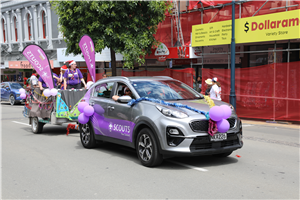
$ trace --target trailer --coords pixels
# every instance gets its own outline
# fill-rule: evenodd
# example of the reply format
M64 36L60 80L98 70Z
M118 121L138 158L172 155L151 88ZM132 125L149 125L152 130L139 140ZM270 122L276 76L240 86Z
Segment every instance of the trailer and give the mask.
M87 91L86 89L82 89L76 90L75 89L69 90L58 90L57 95L53 96L46 97L40 89L36 87L33 91L31 88L26 88L26 96L24 108L22 112L24 116L29 119L29 124L31 125L32 131L34 134L42 133L44 125L48 124L55 125L61 125L65 123L71 123L75 122L78 123L78 117L80 113L78 110L78 103L82 101Z

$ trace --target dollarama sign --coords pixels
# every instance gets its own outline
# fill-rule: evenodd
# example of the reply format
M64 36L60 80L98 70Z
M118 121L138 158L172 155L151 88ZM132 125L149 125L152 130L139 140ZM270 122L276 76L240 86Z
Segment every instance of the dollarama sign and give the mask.
M235 35L236 43L246 43L268 41L280 40L295 39L300 38L300 25L299 27L300 10L294 10L290 11L277 13L252 17L243 18L235 20ZM207 24L199 25L194 25L192 28L192 47L201 46L230 44L231 40L231 20Z

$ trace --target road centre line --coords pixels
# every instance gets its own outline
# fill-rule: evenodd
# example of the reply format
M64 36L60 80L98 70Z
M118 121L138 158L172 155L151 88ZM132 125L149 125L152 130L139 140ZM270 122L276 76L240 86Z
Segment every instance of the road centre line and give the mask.
M188 168L200 171L205 172L209 170L206 169L197 167L190 165L185 164L174 161L167 160L169 161L167 162L172 162L172 163L180 165Z
M30 124L22 123L23 122L12 121L12 122L24 125L28 126L32 126Z

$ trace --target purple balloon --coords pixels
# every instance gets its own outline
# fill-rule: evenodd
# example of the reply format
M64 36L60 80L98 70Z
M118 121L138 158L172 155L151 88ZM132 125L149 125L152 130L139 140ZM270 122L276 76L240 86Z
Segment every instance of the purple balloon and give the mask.
M221 105L220 107L223 109L224 113L223 119L226 119L230 117L232 112L230 107L227 105Z
M80 113L83 113L84 112L84 108L87 106L88 106L90 105L86 102L81 102L79 103L78 104L78 109Z
M81 113L78 117L78 122L82 124L86 124L89 120L89 117L85 115L83 114L85 113Z
M221 120L216 122L217 124L218 132L223 133L225 133L229 130L230 126L229 122L225 119L223 119Z
M103 107L98 104L95 104L94 107L95 113L99 114L100 115L101 115L105 112L103 108L101 108Z
M224 112L222 108L218 106L216 106L212 107L209 111L209 115L212 120L217 122L218 121L222 120L224 115Z
M21 99L25 99L26 98L26 94L25 93L21 93L20 96Z
M88 105L88 107L87 105L84 109L84 115L88 116L88 117L93 115L94 113L94 108L93 107Z

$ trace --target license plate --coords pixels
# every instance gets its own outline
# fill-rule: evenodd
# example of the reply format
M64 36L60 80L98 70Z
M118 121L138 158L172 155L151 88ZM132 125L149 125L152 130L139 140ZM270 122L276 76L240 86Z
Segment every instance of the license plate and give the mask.
M217 133L212 136L211 137L211 141L222 141L227 139L227 134L225 133Z

